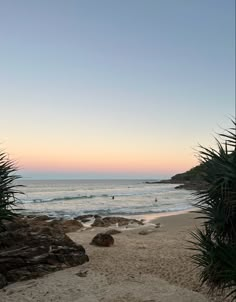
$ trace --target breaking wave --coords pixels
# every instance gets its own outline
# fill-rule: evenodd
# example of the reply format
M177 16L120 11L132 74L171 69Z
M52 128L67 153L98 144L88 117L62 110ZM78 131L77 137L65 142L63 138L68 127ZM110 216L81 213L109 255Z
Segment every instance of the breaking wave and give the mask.
M32 200L26 200L22 202L29 203L41 203L54 202L58 201L73 200L90 199L98 197L98 196L94 195L86 195L80 196L82 195L79 195L75 196L67 196L51 198L52 199L46 199L36 198ZM108 195L104 194L102 195L99 196L100 197L108 197Z

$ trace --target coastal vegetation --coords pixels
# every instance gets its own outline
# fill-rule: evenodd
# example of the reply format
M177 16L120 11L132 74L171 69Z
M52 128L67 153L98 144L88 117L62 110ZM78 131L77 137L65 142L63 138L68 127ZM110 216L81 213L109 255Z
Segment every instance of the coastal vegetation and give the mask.
M205 167L204 163L200 163L200 164L183 173L179 173L173 176L169 179L162 180L158 181L147 181L144 183L149 184L157 184L161 183L168 184L166 183L176 184L180 184L175 188L178 189L183 189L198 190L198 191L206 188L208 184L205 180Z
M172 181L181 182L185 182L190 181L188 182L204 181L204 164L202 163L198 165L183 173L177 174L172 177L171 178Z
M170 183L176 183L183 184L175 188L181 189L180 188L186 189L195 190L199 191L207 188L208 184L205 179L205 167L204 163L200 163L200 164L183 173L177 174L172 177L171 176Z
M216 137L217 149L201 147L199 152L201 164L198 169L201 171L201 176L207 184L206 188L197 192L196 206L197 208L198 218L204 219L203 226L192 233L193 239L193 249L195 253L192 257L193 260L201 270L200 277L202 284L207 284L212 291L217 289L223 291L227 289L233 300L236 300L236 122L232 121L233 126L224 133L219 135L218 140Z
M12 220L16 215L16 211L15 207L19 200L17 197L18 194L24 194L20 190L21 185L14 183L18 179L22 177L16 174L17 172L17 168L15 162L11 160L5 152L1 151L0 154L0 231L4 228L3 220Z

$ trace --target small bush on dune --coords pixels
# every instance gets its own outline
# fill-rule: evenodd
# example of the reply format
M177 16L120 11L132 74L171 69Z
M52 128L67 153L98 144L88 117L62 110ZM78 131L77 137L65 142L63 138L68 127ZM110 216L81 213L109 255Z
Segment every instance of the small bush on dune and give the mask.
M19 189L23 185L19 185L14 182L18 179L22 177L16 174L17 168L14 161L10 160L8 156L5 152L0 152L0 230L4 229L3 224L3 220L10 220L17 215L15 211L15 207L19 200L16 196L19 194L23 194Z
M201 282L207 284L211 290L219 289L220 290L231 289L229 296L236 301L236 123L232 120L233 127L227 130L225 134L220 134L219 139L223 140L222 144L217 138L217 150L200 146L200 158L201 162L204 166L204 177L208 185L207 189L197 193L197 199L196 206L198 210L199 217L204 219L203 227L192 234L194 239L192 243L194 244L193 250L197 253L192 256L193 260L201 270Z

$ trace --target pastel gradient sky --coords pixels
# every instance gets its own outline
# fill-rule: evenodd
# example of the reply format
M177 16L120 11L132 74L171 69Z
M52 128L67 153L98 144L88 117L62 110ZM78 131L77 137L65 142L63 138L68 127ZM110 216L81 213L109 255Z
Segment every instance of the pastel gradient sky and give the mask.
M0 0L0 105L1 110L0 127L0 140L2 149L6 150L17 162L24 177L49 178L165 178L193 167L197 162L194 149L200 144L207 146L212 146L214 133L229 125L229 118L235 115L235 4L234 0L91 0Z

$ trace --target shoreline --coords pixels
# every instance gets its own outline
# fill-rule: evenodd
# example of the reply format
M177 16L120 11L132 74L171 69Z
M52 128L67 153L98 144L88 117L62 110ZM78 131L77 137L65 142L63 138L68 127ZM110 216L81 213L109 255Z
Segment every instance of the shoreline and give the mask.
M169 211L152 213L148 213L138 214L140 213L134 214L112 214L108 215L92 214L89 213L85 215L96 216L100 216L101 218L108 217L121 217L130 219L134 219L142 221L145 223L148 223L155 219L163 217L179 215L187 213L189 213L195 209L194 207L185 210ZM50 216L46 213L42 212L42 213L35 212L31 211L33 212L25 213L24 212L17 214L21 217L42 217L47 216L49 220L79 220L76 218L80 216L80 215L76 217L72 218L72 217L65 218L54 216Z
M190 213L195 209L193 206L193 208L185 210L176 211L170 212L172 211L167 212L155 213L139 214L135 215L124 215L124 217L130 218L134 218L138 220L144 221L145 225L146 223L150 223L157 220L158 219L164 217L168 217L180 215Z

